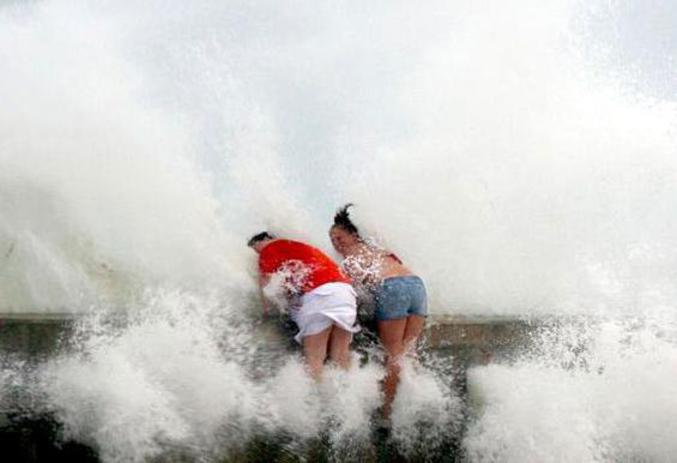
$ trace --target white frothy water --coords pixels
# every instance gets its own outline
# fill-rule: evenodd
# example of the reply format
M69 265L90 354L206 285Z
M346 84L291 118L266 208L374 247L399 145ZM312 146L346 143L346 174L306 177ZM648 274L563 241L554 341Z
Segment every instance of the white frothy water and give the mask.
M94 324L79 331L87 338L80 340L76 353L52 360L45 366L43 381L51 404L55 406L58 418L65 424L67 435L96 446L105 461L144 461L147 457L162 453L169 447L178 446L197 451L217 449L220 444L235 443L251 434L251 427L259 412L259 387L247 378L238 357L250 357L241 350L248 335L222 325L216 307L207 305L205 300L174 294L154 297L137 317L119 329L87 318L83 323ZM228 354L226 358L219 341L223 335L240 351L225 349Z
M564 462L585 461L594 462L639 461L666 462L674 460L677 449L673 435L677 427L677 399L674 393L674 373L677 366L677 349L674 324L647 326L643 323L604 323L583 328L556 330L556 336L545 336L540 347L551 354L517 362L513 366L495 365L472 369L469 379L471 394L478 402L478 415L472 424L465 439L465 445L472 461L487 462Z
M393 438L398 444L402 453L406 456L414 458L418 455L428 455L432 458L448 457L440 446L448 443L449 436L458 435L462 419L463 407L459 399L448 383L452 379L451 375L442 378L438 372L422 369L417 365L410 362L406 362L403 369L397 395L393 404L392 425Z
M172 293L149 296L144 307L130 320L90 317L83 319L72 346L62 355L48 361L38 369L38 395L45 396L46 407L64 427L64 437L92 445L106 462L145 461L150 457L167 458L178 454L209 461L240 454L257 437L273 441L283 439L280 444L289 453L303 455L325 435L332 461L359 460L371 446L372 417L382 402L379 384L384 372L377 362L358 367L358 357L348 373L328 366L321 383L311 380L298 356L291 356L279 344L252 334L250 320L236 320L214 298L209 306L204 298ZM436 389L426 369L418 373L408 370L402 385L409 390L413 381L419 384L419 391L408 390L407 395L420 396L417 401L395 404L396 426L403 429L424 422L441 437L460 417L460 405L450 389ZM408 432L394 437L404 449L414 449ZM430 418L441 415L446 419Z
M677 223L672 212L677 174L674 101L637 95L636 73L608 68L619 45L611 33L600 43L594 33L616 29L633 2L524 1L519 3L458 1L341 3L245 1L147 2L58 0L51 2L10 2L0 6L0 307L3 312L86 311L74 349L42 365L37 386L71 437L96 445L105 461L138 461L173 450L206 459L241 450L242 441L262 433L284 433L292 453L324 432L339 453L365 444L371 414L379 403L380 368L371 364L346 375L332 370L319 390L306 376L297 358L267 351L267 341L246 317L254 309L254 255L244 247L245 238L263 227L328 248L326 234L334 207L355 200L358 226L377 235L427 280L433 312L527 315L586 313L605 316L634 316L648 324L674 309ZM669 390L674 381L674 340L644 329L615 330L612 322L592 346L586 366L576 365L577 343L545 342L539 355L511 366L494 365L474 371L470 380L485 403L463 442L470 459L478 461L668 460L675 450L669 439L677 409ZM457 430L460 403L436 372L408 369L393 414L393 435L404 451L433 446ZM6 385L21 384L16 365L1 376ZM570 358L567 370L552 364L552 357ZM129 319L119 326L109 320L122 313Z

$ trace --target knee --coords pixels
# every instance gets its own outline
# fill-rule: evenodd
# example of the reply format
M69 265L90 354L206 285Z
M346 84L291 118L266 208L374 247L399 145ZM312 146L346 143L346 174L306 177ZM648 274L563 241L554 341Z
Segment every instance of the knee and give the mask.
M416 352L417 344L417 338L411 338L404 341L404 345L402 355L411 355L415 353Z
M320 381L322 376L323 366L322 364L313 364L309 362L306 366L306 370L310 377L316 381Z
M386 363L395 362L400 362L404 354L404 344L400 343L396 345L392 345L386 346Z
M332 349L329 354L329 358L333 361L338 362L345 359L348 355L348 350L344 349Z
M317 354L313 355L306 355L305 358L306 367L308 371L312 377L317 378L321 372L323 368L326 356L318 355Z
M308 364L317 365L322 365L326 359L326 353L310 352L306 352L305 355L306 361Z
M393 356L395 357L388 356L385 363L387 370L392 372L397 373L401 370L403 357L401 355L399 356Z
M329 355L330 360L341 365L345 364L345 363L350 361L351 355L349 344L343 345L332 345L330 350Z

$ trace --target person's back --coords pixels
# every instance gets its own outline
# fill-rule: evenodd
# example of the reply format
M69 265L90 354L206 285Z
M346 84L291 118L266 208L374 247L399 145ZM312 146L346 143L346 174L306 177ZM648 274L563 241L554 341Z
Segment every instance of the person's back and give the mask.
M277 239L269 242L261 251L259 257L259 269L262 274L273 274L279 272L284 273L288 281L299 294L305 294L324 284L335 282L347 283L351 282L342 272L336 263L318 248L296 241L284 239Z
M349 278L357 285L371 292L386 279L396 277L409 276L413 274L394 253L385 250L364 242L357 242L345 256L342 267Z

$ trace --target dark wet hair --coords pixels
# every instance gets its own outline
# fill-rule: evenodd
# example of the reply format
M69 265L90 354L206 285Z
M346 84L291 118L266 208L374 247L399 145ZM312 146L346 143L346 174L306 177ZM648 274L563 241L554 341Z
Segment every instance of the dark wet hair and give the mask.
M257 243L261 241L273 239L275 239L275 236L271 234L266 231L263 231L253 236L248 240L247 245L247 246L251 247Z
M332 226L338 227L350 233L355 235L360 236L358 229L355 225L350 218L348 209L354 205L351 202L338 209L334 217L334 225Z

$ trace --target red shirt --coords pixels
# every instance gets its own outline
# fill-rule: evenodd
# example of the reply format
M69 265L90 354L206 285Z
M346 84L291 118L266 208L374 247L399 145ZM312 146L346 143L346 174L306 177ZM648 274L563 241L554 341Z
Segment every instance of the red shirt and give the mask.
M306 293L326 283L337 282L350 283L349 279L343 274L335 262L320 250L312 246L300 242L283 239L278 239L265 246L261 251L259 257L259 269L262 274L272 274L278 272L288 272L286 278L300 293Z

